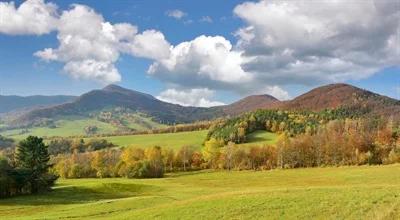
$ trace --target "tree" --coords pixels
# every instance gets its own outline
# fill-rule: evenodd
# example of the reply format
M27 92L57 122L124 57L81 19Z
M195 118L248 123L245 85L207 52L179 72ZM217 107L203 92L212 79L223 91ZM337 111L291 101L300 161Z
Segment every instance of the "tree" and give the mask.
M42 138L35 137L30 135L28 138L20 142L17 148L16 155L16 160L18 168L22 172L26 172L29 174L27 180L31 193L37 193L41 190L49 189L53 185L55 181L58 177L54 175L49 174L49 169L51 166L49 163L50 157L48 152L47 147L44 143Z
M233 153L235 145L236 144L232 142L228 142L227 146L225 146L225 148L226 162L228 170L231 170L232 166Z
M181 162L183 166L183 170L186 171L187 168L186 167L187 165L191 165L191 161L190 160L192 159L193 151L191 147L187 146L183 146L178 152L177 155L177 159Z
M205 145L203 149L203 154L205 161L207 161L210 166L215 168L216 166L217 168L217 163L220 156L220 148L223 147L223 141L220 141L214 138L213 138L208 141L205 142Z

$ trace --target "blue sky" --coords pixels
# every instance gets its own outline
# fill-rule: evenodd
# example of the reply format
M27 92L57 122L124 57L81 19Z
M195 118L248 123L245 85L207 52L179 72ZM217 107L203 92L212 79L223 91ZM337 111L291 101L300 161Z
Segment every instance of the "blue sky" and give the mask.
M134 40L130 44L140 44L133 53L112 44L111 49L117 48L116 59L97 60L96 55L82 58L105 62L111 65L100 78L91 72L82 73L81 69L66 70L65 66L70 62L81 61L70 51L56 51L57 58L48 60L46 56L34 56L36 52L49 48L56 50L61 44L57 37L71 34L59 27L50 27L41 34L20 24L10 27L0 21L0 94L30 95L39 94L45 95L66 94L78 95L93 89L100 88L109 83L115 83L128 88L152 94L164 100L181 104L206 106L222 103L228 103L247 95L257 93L270 93L284 99L294 97L314 87L333 82L347 82L360 87L395 98L400 98L399 38L398 25L399 11L389 11L382 15L378 10L390 8L399 9L399 5L394 1L388 0L388 5L369 7L367 3L362 3L362 10L376 10L375 17L346 13L347 8L351 11L349 4L337 5L326 5L333 9L326 12L327 16L320 19L321 13L313 12L319 5L284 5L270 1L248 3L244 1L160 1L149 0L143 1L51 1L31 0L37 5L51 4L57 6L55 20L61 19L63 11L74 10L74 4L84 4L87 10L94 9L94 13L103 17L103 23L108 22L112 25L119 23L127 23L138 28L136 35L140 35L147 30L153 30L164 37L160 45L167 44L172 48L186 41L193 47L205 47L210 44L224 45L225 49L210 58L201 51L190 50L182 56L193 57L169 69L167 63L175 58L171 52L161 58L157 55L159 47L150 47L156 52L140 51L155 42L146 37L138 43ZM332 44L329 49L317 47L323 40L320 20L337 24L324 29L323 32L353 29L352 38L360 47L353 49L342 44ZM342 24L327 17L341 7L346 9L341 12L353 26ZM371 54L371 43L390 49L381 52L385 58L375 63L376 56ZM376 29L372 20L383 21L387 14L395 18L389 19L386 30ZM283 12L304 18L304 22L296 23L281 16ZM306 43L300 33L310 30L311 47ZM333 36L342 41L348 41L344 32ZM357 31L358 23L367 23L367 29ZM157 62L159 66L149 75L149 67ZM21 16L32 20L32 14L21 12ZM23 2L15 1L14 7L17 11ZM285 68L278 68L276 63L287 62ZM288 62L285 55L288 50L292 54ZM218 56L233 57L219 61ZM11 8L10 2L4 1L9 4L0 6ZM211 38L198 39L202 34ZM387 35L374 36L379 31ZM12 20L12 13L4 18ZM185 50L169 49L180 53ZM295 65L298 59L303 65ZM82 18L82 27L87 23ZM292 24L297 32L292 33ZM249 40L245 37L250 35L254 37ZM336 51L328 55L326 51ZM75 45L75 51L81 47ZM289 7L296 9L293 13ZM63 56L72 58L58 58ZM366 61L358 62L362 58Z

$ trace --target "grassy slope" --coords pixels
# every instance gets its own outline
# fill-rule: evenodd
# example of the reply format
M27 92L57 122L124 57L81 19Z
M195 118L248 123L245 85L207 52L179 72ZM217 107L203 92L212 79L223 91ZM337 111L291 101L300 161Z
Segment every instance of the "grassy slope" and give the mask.
M70 120L66 120L58 120L56 123L57 128L39 127L32 128L28 129L28 133L21 134L22 129L11 130L0 133L2 135L19 140L24 138L28 136L28 135L32 135L44 137L44 136L48 137L55 136L63 136L84 135L84 128L90 125L98 126L98 133L113 133L116 129L115 127L109 124L93 119L78 119Z
M29 128L27 133L22 133L23 129L17 129L0 132L0 136L1 135L19 140L25 138L29 135L32 135L44 137L60 136L63 137L81 135L85 135L84 128L88 126L97 126L98 128L97 133L102 134L107 134L112 133L117 130L117 127L112 125L108 123L102 122L95 119L87 118L79 118L75 117L73 118L63 118L56 121L56 128L40 127ZM136 114L133 118L126 122L127 126L136 130L146 130L154 128L162 128L167 126L153 121L149 118Z
M176 174L163 179L130 180L126 179L96 179L62 180L54 191L45 195L33 196L24 196L10 199L0 200L0 219L53 219L64 218L87 219L400 219L400 164L389 166L361 167L326 168L281 170L262 172L243 171L239 172L229 172L225 171L215 172L200 172Z
M183 132L175 133L155 134L137 135L119 136L109 137L103 138L117 145L121 146L144 147L150 147L158 145L159 146L172 148L177 149L181 148L183 146L192 146L196 148L196 149L200 149L206 137L208 130L202 130L204 131Z

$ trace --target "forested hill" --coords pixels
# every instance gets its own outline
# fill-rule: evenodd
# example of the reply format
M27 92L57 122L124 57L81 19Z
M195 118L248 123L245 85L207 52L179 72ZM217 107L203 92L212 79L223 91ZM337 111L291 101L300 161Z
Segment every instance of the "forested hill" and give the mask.
M161 101L148 94L123 88L115 85L111 85L99 90L94 90L84 94L77 98L73 102L55 106L36 109L23 114L10 122L14 125L21 126L32 125L35 121L43 119L52 119L62 116L70 116L89 117L90 113L108 108L122 107L132 111L144 113L157 122L164 124L187 123L202 120L209 120L221 117L234 116L259 109L305 110L316 111L341 108L350 111L358 111L358 113L379 115L386 117L392 116L396 119L400 119L400 101L346 84L331 84L314 89L290 101L280 101L269 95L258 95L250 96L229 105L208 108L194 107L186 107Z
M214 108L186 107L161 101L152 96L151 95L127 89L115 85L111 85L99 90L94 90L84 94L79 97L73 102L52 107L39 109L31 111L21 116L12 122L15 124L24 125L28 125L36 120L43 118L53 118L61 116L79 116L84 117L95 111L100 111L107 108L120 107L143 113L150 116L157 121L165 124L186 123L198 120L208 120L223 115L223 113L220 109Z
M371 113L386 116L393 116L400 119L400 101L362 89L346 84L331 84L314 89L290 101L282 102L278 105L273 107L274 108L293 110L305 110L318 111L326 109L336 109L340 107L343 108L365 111L369 111Z

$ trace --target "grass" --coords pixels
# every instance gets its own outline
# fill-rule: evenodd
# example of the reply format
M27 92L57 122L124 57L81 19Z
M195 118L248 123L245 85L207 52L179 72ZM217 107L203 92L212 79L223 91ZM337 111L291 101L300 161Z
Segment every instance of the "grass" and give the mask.
M173 174L161 179L92 179L60 180L52 193L35 196L24 196L0 200L0 219L153 219L400 219L400 165L399 165L301 169L265 171L207 171Z
M98 127L98 133L113 133L116 129L115 127L109 124L93 119L72 119L74 120L66 119L62 119L55 122L56 128L41 127L29 128L27 133L23 133L23 129L17 129L5 131L0 133L1 135L12 138L18 140L25 138L30 135L38 136L43 137L48 137L57 136L64 137L78 135L84 135L84 128L90 125Z
M276 143L278 135L274 133L268 132L263 130L259 130L252 133L247 136L247 143L241 144L239 145L244 146L256 146L269 145L273 145Z
M181 132L176 133L154 134L137 135L119 136L105 137L105 139L119 146L125 146L147 148L145 147L159 146L171 148L175 149L179 149L183 146L191 146L197 149L200 149L206 137L208 130L201 130L203 131Z
M203 130L201 131L182 132L174 133L156 134L134 135L123 136L105 137L105 139L119 146L126 147L126 146L143 148L155 146L160 146L175 149L179 149L183 146L191 146L198 150L201 149L206 137L208 130ZM242 144L240 145L245 146L255 146L269 144L274 144L277 139L277 135L266 131L257 131L249 135L248 139L248 143Z
M93 118L73 117L64 117L56 120L55 122L56 128L42 127L38 127L28 128L26 133L26 129L19 129L7 130L0 133L0 135L4 136L18 140L25 138L30 135L38 136L43 137L52 137L56 136L63 137L85 135L84 127L93 126L99 127L98 128L97 134L110 134L115 132L118 128L111 124L103 122ZM155 128L162 128L167 126L153 121L149 118L139 114L132 114L130 119L124 121L127 127L137 130L147 130ZM5 125L0 124L0 128Z

